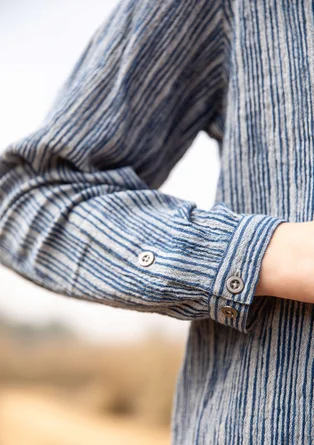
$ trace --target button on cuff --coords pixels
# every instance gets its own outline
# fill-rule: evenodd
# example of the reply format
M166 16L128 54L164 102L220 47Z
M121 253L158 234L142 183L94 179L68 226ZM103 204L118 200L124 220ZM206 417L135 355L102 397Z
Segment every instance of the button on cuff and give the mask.
M233 232L218 268L217 273L211 286L209 292L209 299L208 304L210 317L223 324L234 328L242 332L248 332L257 321L260 315L259 309L264 305L264 299L254 298L256 286L257 286L262 262L267 246L274 232L280 223L286 222L285 220L267 215L257 214L255 215L244 215ZM223 309L224 306L229 306L237 310L237 316L233 317L232 311Z
M234 275L230 277L229 277L226 283L227 288L231 293L235 294L240 293L243 289L244 288L244 284L243 279L238 276Z
M232 318L232 319L237 317L238 315L238 311L234 308L230 306L223 306L221 309L224 315L228 318Z
M241 303L228 299L213 296L210 300L209 309L209 316L216 321L231 328L234 328L244 333L248 333L260 317L264 307L267 303L267 298L257 298L249 305Z
M253 302L254 294L258 282L263 256L271 237L275 230L283 221L282 219L264 215L244 215L233 233L222 259L210 290L211 296L223 297L227 300L244 304L249 305Z

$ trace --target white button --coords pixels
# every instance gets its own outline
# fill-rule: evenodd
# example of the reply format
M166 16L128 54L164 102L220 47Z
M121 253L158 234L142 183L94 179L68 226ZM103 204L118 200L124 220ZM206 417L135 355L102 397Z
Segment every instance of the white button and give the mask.
M242 279L238 276L233 276L229 277L226 283L227 288L230 292L235 294L240 292L242 291L244 287L244 283Z
M230 306L224 306L221 308L224 315L229 318L236 318L238 314L238 311L234 308Z
M150 251L144 251L139 254L139 263L140 265L145 267L149 266L153 263L155 259L155 255Z

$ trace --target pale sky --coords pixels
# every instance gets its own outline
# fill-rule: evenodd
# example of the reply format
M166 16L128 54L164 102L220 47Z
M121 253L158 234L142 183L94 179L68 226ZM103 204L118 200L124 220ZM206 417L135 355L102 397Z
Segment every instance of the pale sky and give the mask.
M63 82L96 28L106 17L118 0L5 0L1 0L0 7L0 119L1 123L0 140L0 150L4 150L8 144L26 135L39 125ZM60 320L90 340L122 340L139 338L147 333L150 329L159 330L161 334L168 336L186 335L189 323L154 314L146 314L110 308L102 305L84 302L60 296L41 288L0 266L0 314L4 314L11 318L32 323L44 323L51 320ZM214 203L215 192L219 171L219 161L216 143L208 138L204 133L200 133L186 155L175 168L170 177L160 190L197 203L200 208L209 209Z

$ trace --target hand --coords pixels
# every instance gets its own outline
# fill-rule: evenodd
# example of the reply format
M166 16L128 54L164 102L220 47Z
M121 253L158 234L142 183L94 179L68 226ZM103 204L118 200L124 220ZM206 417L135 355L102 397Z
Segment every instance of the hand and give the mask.
M264 255L260 272L260 276L255 295L260 296L271 295L276 297L310 303L314 303L314 221L298 223L284 222L279 225L274 232Z

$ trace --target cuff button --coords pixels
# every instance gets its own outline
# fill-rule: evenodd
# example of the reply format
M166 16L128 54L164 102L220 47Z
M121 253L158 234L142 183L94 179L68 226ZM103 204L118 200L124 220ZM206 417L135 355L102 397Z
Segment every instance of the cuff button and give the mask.
M138 257L139 263L142 266L147 267L151 265L153 263L155 259L155 255L150 251L143 251L145 252L141 252Z
M235 294L240 292L242 291L244 287L244 283L242 279L240 277L236 276L232 276L230 277L229 277L226 283L227 288L230 292Z
M223 313L227 318L231 318L233 319L237 317L238 313L238 311L234 308L230 306L224 306L221 308Z

